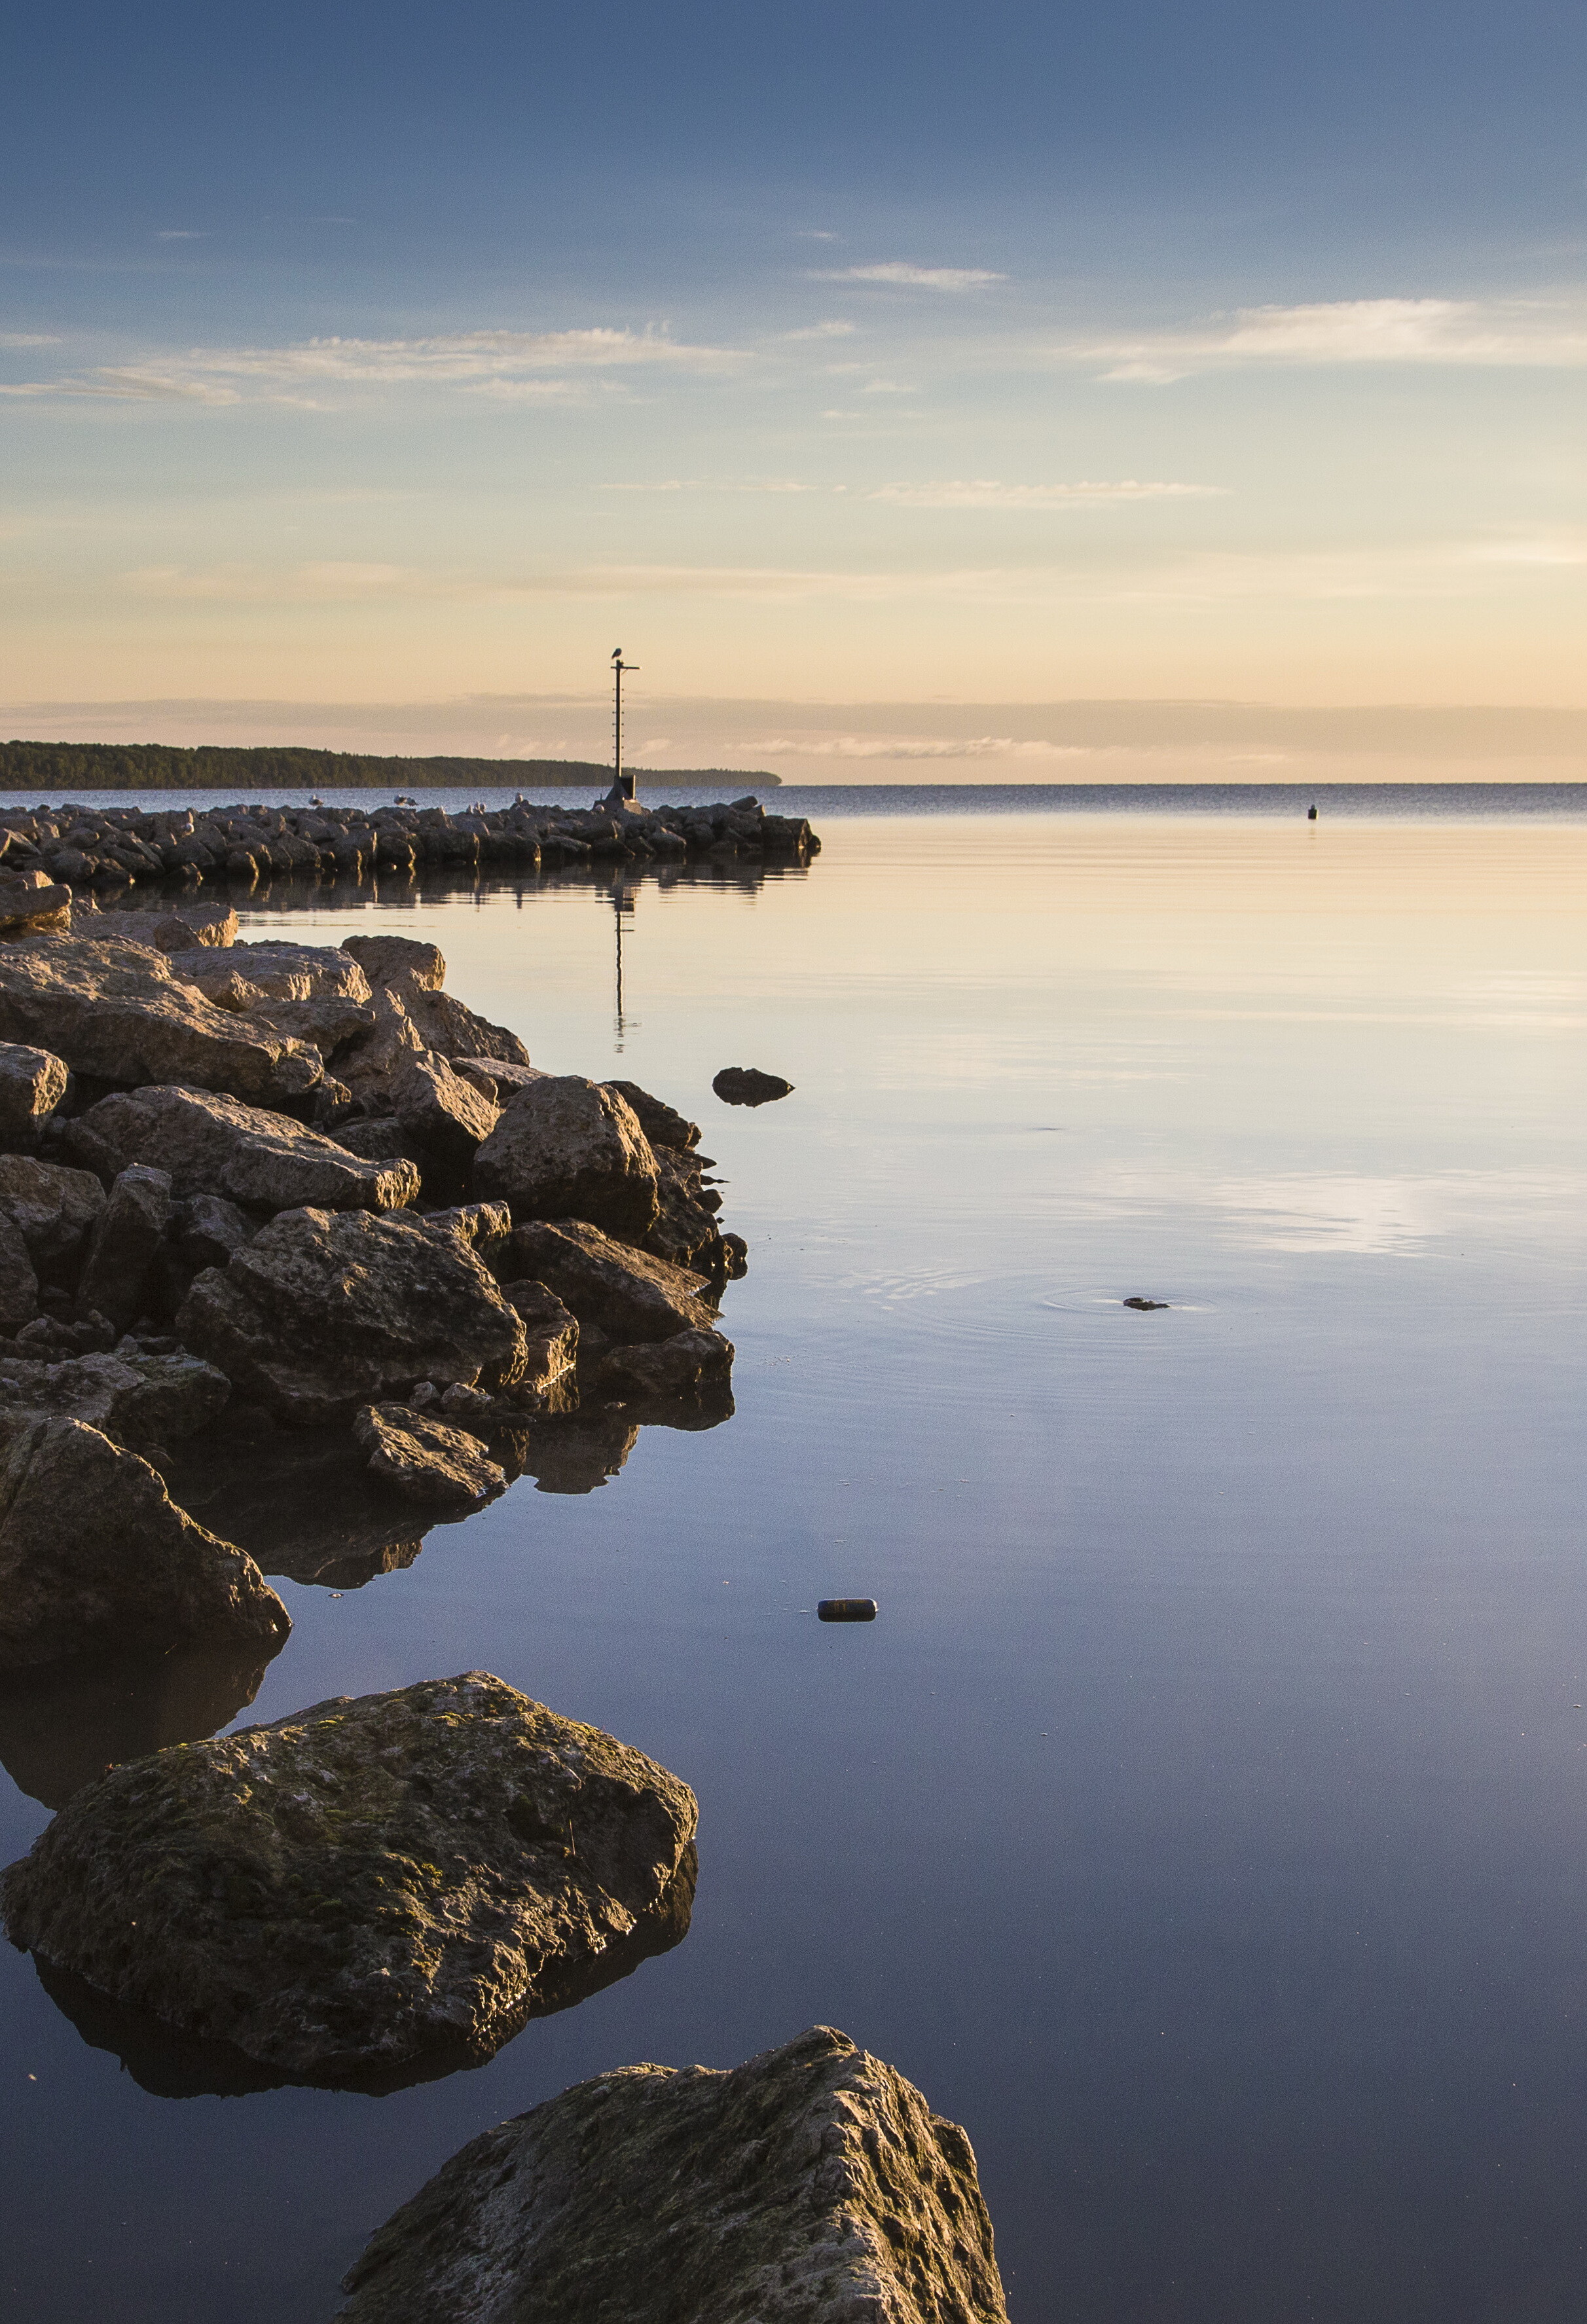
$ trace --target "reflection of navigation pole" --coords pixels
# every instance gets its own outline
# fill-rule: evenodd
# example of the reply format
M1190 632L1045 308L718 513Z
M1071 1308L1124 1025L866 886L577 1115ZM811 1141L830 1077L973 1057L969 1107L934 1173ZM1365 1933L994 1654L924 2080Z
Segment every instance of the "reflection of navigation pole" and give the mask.
M637 669L639 666L624 663L621 648L617 648L612 657L614 684L614 793L618 798L632 800L636 794L636 778L632 775L624 776L623 762L623 715L622 680L626 671Z
M624 916L632 917L634 910L634 899L620 878L610 891L614 906L615 932L615 1028L619 1051L628 1025L624 1011L623 932Z

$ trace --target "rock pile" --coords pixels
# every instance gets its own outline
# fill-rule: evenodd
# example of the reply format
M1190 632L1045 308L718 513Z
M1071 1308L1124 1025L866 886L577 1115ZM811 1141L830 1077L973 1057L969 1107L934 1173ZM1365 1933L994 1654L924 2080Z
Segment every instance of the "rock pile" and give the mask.
M37 918L69 905L73 889L113 890L146 881L257 882L274 875L351 879L438 866L455 870L549 867L605 860L766 859L803 863L819 851L819 841L805 819L766 813L754 797L726 804L643 807L610 801L589 810L518 800L511 807L458 811L411 806L281 807L243 804L216 809L62 807L0 807L0 918ZM23 882L37 889L36 899L22 894Z

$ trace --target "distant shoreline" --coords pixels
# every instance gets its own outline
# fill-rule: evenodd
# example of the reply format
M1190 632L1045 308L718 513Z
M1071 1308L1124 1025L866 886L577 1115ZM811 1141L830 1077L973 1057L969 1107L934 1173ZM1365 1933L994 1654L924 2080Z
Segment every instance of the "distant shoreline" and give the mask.
M538 760L438 755L420 757L346 752L293 746L257 746L62 743L14 740L0 744L0 792L14 793L79 787L99 791L282 788L326 789L457 788L470 786L608 788L614 777L611 765L571 760ZM782 779L768 770L715 769L666 770L667 780L706 786L778 788ZM650 770L637 769L642 783Z

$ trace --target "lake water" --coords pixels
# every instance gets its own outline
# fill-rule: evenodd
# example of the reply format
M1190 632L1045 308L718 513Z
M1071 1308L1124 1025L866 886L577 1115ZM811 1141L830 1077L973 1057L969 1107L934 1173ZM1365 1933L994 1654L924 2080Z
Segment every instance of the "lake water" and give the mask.
M980 807L878 814L850 796L807 874L546 885L326 899L291 916L306 940L391 928L440 943L457 993L521 1031L544 1066L637 1079L701 1120L752 1269L726 1296L737 1416L707 1433L645 1429L620 1473L582 1496L519 1485L476 1518L432 1531L416 1564L343 1593L282 1582L297 1628L244 1719L479 1665L648 1751L699 1795L699 1894L684 1943L572 2011L531 2024L486 2068L384 2098L286 2089L241 2098L153 2097L54 2006L28 1959L0 1947L2 2289L28 2324L321 2324L366 2233L475 2132L601 2069L643 2059L728 2064L824 2020L893 2061L973 2136L1016 2324L1574 2324L1587 2309L1587 1489L1582 1265L1587 1230L1587 823L1569 800L1507 819L1481 799L1303 821L1291 799L1195 813ZM797 1093L753 1113L718 1105L710 1077L729 1062L787 1074ZM9 1783L0 1799L5 1858L24 1851L48 1812ZM875 1624L834 1630L813 1618L821 1594L875 1595Z

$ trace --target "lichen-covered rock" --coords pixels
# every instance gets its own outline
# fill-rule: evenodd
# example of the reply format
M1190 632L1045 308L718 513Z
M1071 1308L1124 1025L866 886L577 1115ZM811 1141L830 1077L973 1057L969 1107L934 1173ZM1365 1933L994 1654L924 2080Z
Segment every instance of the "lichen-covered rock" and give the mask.
M555 1223L532 1223L516 1228L498 1262L498 1270L508 1281L534 1280L549 1288L583 1325L593 1325L618 1343L668 1339L681 1332L710 1329L716 1320L703 1277L614 1240L580 1220L566 1219Z
M728 2071L644 2065L618 2069L574 2088L472 2141L376 2234L346 2277L337 2324L1008 2324L992 2229L966 2133L934 2112L912 2083L837 2031L819 2026Z
M354 1421L354 1439L367 1457L371 1478L422 1507L453 1508L480 1507L505 1489L505 1472L490 1459L486 1445L463 1430L404 1406L391 1403L364 1407Z
M280 1214L222 1268L209 1268L197 1276L175 1321L179 1337L222 1370L242 1393L292 1423L309 1425L350 1421L359 1406L399 1397L420 1380L508 1387L521 1375L525 1342L522 1324L478 1258L457 1236L416 1218L307 1208Z
M42 1047L60 1056L73 1070L124 1085L181 1083L264 1103L305 1093L322 1077L323 1063L318 1052L210 1004L198 991L174 980L167 954L119 937L50 936L0 948L0 1039Z
M512 1098L475 1157L473 1186L481 1196L507 1200L516 1219L574 1219L588 1221L611 1234L641 1238L659 1214L658 1176L654 1154L625 1098L578 1075L549 1075L526 1086Z
M697 1815L693 1794L676 1777L604 1732L562 1719L486 1673L477 1672L357 1699L336 1699L273 1723L133 1762L78 1793L4 1880L4 1912L11 1940L171 2024L229 2044L287 2077L329 2085L484 2059L516 2032L561 1978L632 1934L682 1876Z
M145 1461L79 1420L23 1414L0 1432L0 1671L43 1664L110 1645L170 1645L187 1637L272 1646L291 1629L285 1609L246 1554L207 1532L169 1498L161 1478Z
M724 1102L736 1106L757 1107L791 1093L794 1086L790 1082L756 1068L724 1068L714 1078L712 1085L715 1093Z
M614 1348L603 1356L595 1374L600 1388L626 1396L657 1399L697 1395L706 1387L724 1383L730 1375L734 1352L733 1343L715 1329L701 1329L681 1333L665 1340Z
M42 1126L60 1103L66 1092L69 1072L64 1060L48 1050L16 1043L0 1043L0 1150L30 1152L36 1147Z
M143 1311L145 1289L171 1225L172 1210L171 1178L167 1171L135 1163L116 1173L107 1202L96 1222L78 1291L77 1306L79 1314L100 1313L123 1332Z
M106 1191L95 1173L23 1155L0 1154L0 1213L20 1231L36 1268L73 1263L106 1204Z
M246 1105L227 1095L179 1086L152 1086L112 1093L68 1126L71 1151L103 1175L121 1171L134 1162L154 1164L168 1173L177 1197L215 1194L255 1210L274 1212L302 1208L388 1210L408 1204L418 1195L420 1181L415 1166L403 1161L370 1162L285 1115Z

